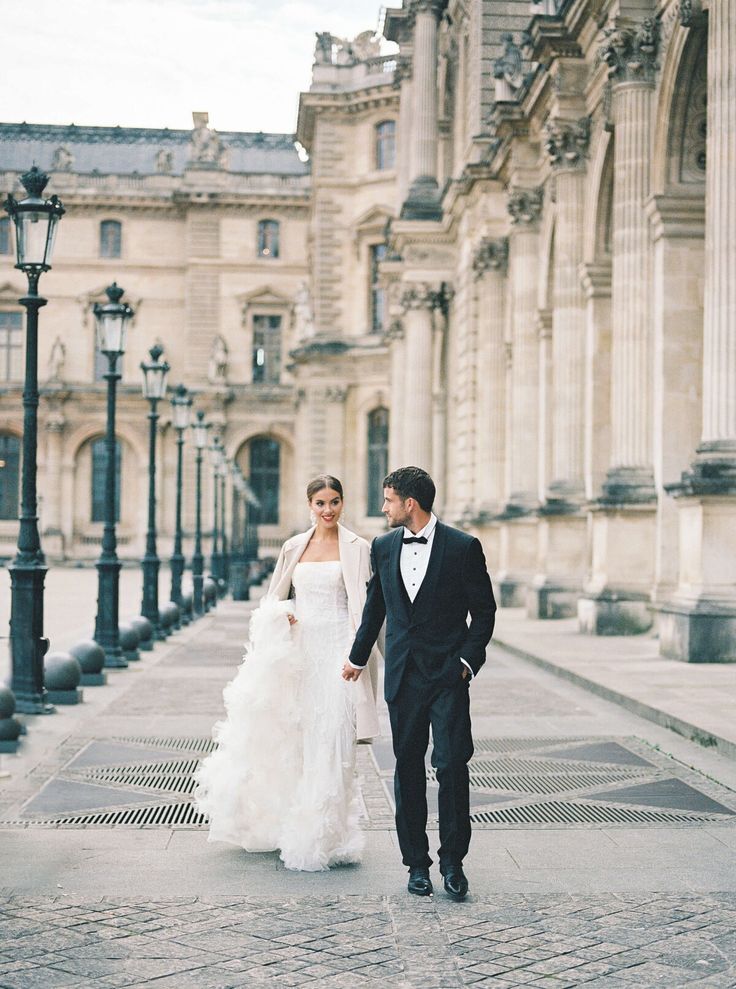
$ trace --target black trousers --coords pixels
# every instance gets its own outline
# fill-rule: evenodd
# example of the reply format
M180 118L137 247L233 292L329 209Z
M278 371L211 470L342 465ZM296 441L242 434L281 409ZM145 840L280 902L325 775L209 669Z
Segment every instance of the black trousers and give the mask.
M473 747L469 706L469 680L464 680L459 669L456 683L449 684L430 681L409 661L397 695L388 705L396 760L395 778L396 826L404 864L409 868L432 865L426 831L427 813L425 760L431 725L433 742L432 765L435 769L438 783L440 847L438 852L441 872L450 864L460 864L467 853L471 834L469 803L469 777L467 765L473 753Z

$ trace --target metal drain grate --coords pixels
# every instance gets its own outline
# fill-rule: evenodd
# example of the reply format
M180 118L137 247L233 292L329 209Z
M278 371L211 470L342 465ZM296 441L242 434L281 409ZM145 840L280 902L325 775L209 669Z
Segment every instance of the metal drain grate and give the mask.
M603 806L554 801L543 803L522 805L473 813L470 818L473 823L522 825L527 824L666 824L701 823L705 820L721 820L720 815L693 815L671 811L659 811L631 807Z
M116 783L134 787L187 794L192 794L197 786L192 774L148 773L136 772L136 767L132 767L132 771L121 769L85 774L84 779Z
M540 756L538 760L521 758L473 759L469 764L470 773L500 774L512 776L521 775L565 775L569 776L585 774L592 771L611 773L613 779L625 779L644 774L651 770L641 767L616 767L589 762L566 760L555 760L553 754L548 757Z
M211 737L166 737L146 736L124 737L116 736L114 741L130 744L167 749L174 751L182 750L199 753L210 753L216 748L216 744Z
M143 827L179 826L200 827L207 825L207 818L197 810L192 802L183 802L154 805L121 810L80 815L71 815L52 817L36 820L23 819L10 822L2 822L7 825L32 827L37 826L75 827L114 826Z
M542 736L544 737L474 738L474 747L476 752L506 752L529 750L556 745L587 741L584 737L567 736L563 738L550 736Z
M534 776L490 775L477 774L471 771L470 782L472 788L534 794L559 793L596 787L630 778L622 774L594 773L589 774L547 775Z

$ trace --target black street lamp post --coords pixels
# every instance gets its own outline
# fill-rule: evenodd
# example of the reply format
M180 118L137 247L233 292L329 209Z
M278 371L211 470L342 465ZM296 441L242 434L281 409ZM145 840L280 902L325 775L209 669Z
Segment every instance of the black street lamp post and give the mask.
M227 477L229 472L228 461L222 448L222 457L217 469L220 482L220 507L221 561L221 581L220 594L224 596L228 589L230 565L229 552L229 546L226 523L226 491Z
M143 576L143 596L141 614L152 623L155 637L161 639L166 638L159 619L158 588L159 560L156 549L156 494L155 490L156 468L156 438L159 415L157 410L158 404L165 397L168 372L170 368L167 362L159 360L163 354L163 348L157 344L149 350L151 362L140 362L143 373L143 395L149 402L149 474L148 525L146 539L146 551L142 562Z
M193 602L193 612L196 617L204 614L204 597L203 593L204 573L204 559L202 551L201 511L202 491L202 466L203 454L208 445L208 431L211 425L204 420L204 412L200 410L197 414L196 421L192 426L196 451L196 489L195 512L195 541L192 562Z
M171 401L173 425L177 432L176 514L174 550L170 560L171 576L171 600L178 605L183 616L182 576L185 564L185 560L182 550L182 526L181 521L182 511L183 455L184 435L190 424L190 417L192 401L185 386L181 383L176 389Z
M28 196L19 202L9 195L4 205L15 226L17 268L26 273L29 292L18 301L26 310L26 343L23 406L22 496L17 554L9 567L11 587L10 645L12 665L11 688L15 696L17 711L24 713L48 713L54 708L45 703L43 659L49 644L43 633L44 583L47 570L41 546L38 525L37 464L38 356L38 312L48 301L37 293L41 274L50 269L56 228L65 210L56 195L45 201L42 195L49 178L35 166L20 178Z
M222 577L219 524L220 515L219 506L219 493L220 489L219 468L220 461L223 456L219 439L216 435L210 448L213 473L213 523L210 568L211 575L217 587L219 595Z
M117 496L117 450L115 430L116 400L116 385L121 376L117 368L117 362L124 352L127 326L134 314L130 306L120 301L124 290L114 283L105 290L109 301L104 304L95 303L94 312L97 330L98 348L108 359L108 372L104 375L107 382L107 417L105 443L106 457L105 484L105 514L101 553L96 565L98 572L98 597L94 639L105 651L104 665L108 668L124 668L128 665L120 645L119 628L119 577L121 564L117 556L116 526L119 504Z

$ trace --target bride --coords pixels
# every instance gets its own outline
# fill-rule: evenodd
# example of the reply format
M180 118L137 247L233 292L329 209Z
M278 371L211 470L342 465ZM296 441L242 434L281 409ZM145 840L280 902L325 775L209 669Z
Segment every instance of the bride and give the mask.
M323 474L308 484L307 497L314 523L308 531L291 538L282 547L266 598L252 616L246 656L234 680L224 690L227 718L213 726L213 737L219 745L197 771L196 805L210 818L209 841L225 841L253 852L278 850L288 869L312 871L360 861L364 840L359 826L360 806L355 771L355 742L378 735L375 695L377 655L372 656L369 675L348 683L340 674L361 617L370 571L370 551L368 543L338 523L343 510L343 489L339 479Z

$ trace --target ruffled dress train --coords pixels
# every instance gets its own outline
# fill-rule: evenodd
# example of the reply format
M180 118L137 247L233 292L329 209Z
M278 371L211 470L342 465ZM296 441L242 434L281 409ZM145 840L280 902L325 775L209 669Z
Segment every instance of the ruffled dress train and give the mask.
M365 840L359 824L360 806L355 769L355 716L351 685L340 676L351 638L347 599L339 561L297 563L293 577L295 600L285 602L265 599L251 617L249 641L243 663L223 693L227 717L212 728L217 748L198 768L196 804L209 818L209 841L225 841L251 851L278 851L288 869L314 871L360 860ZM286 613L293 612L298 622L290 627Z

